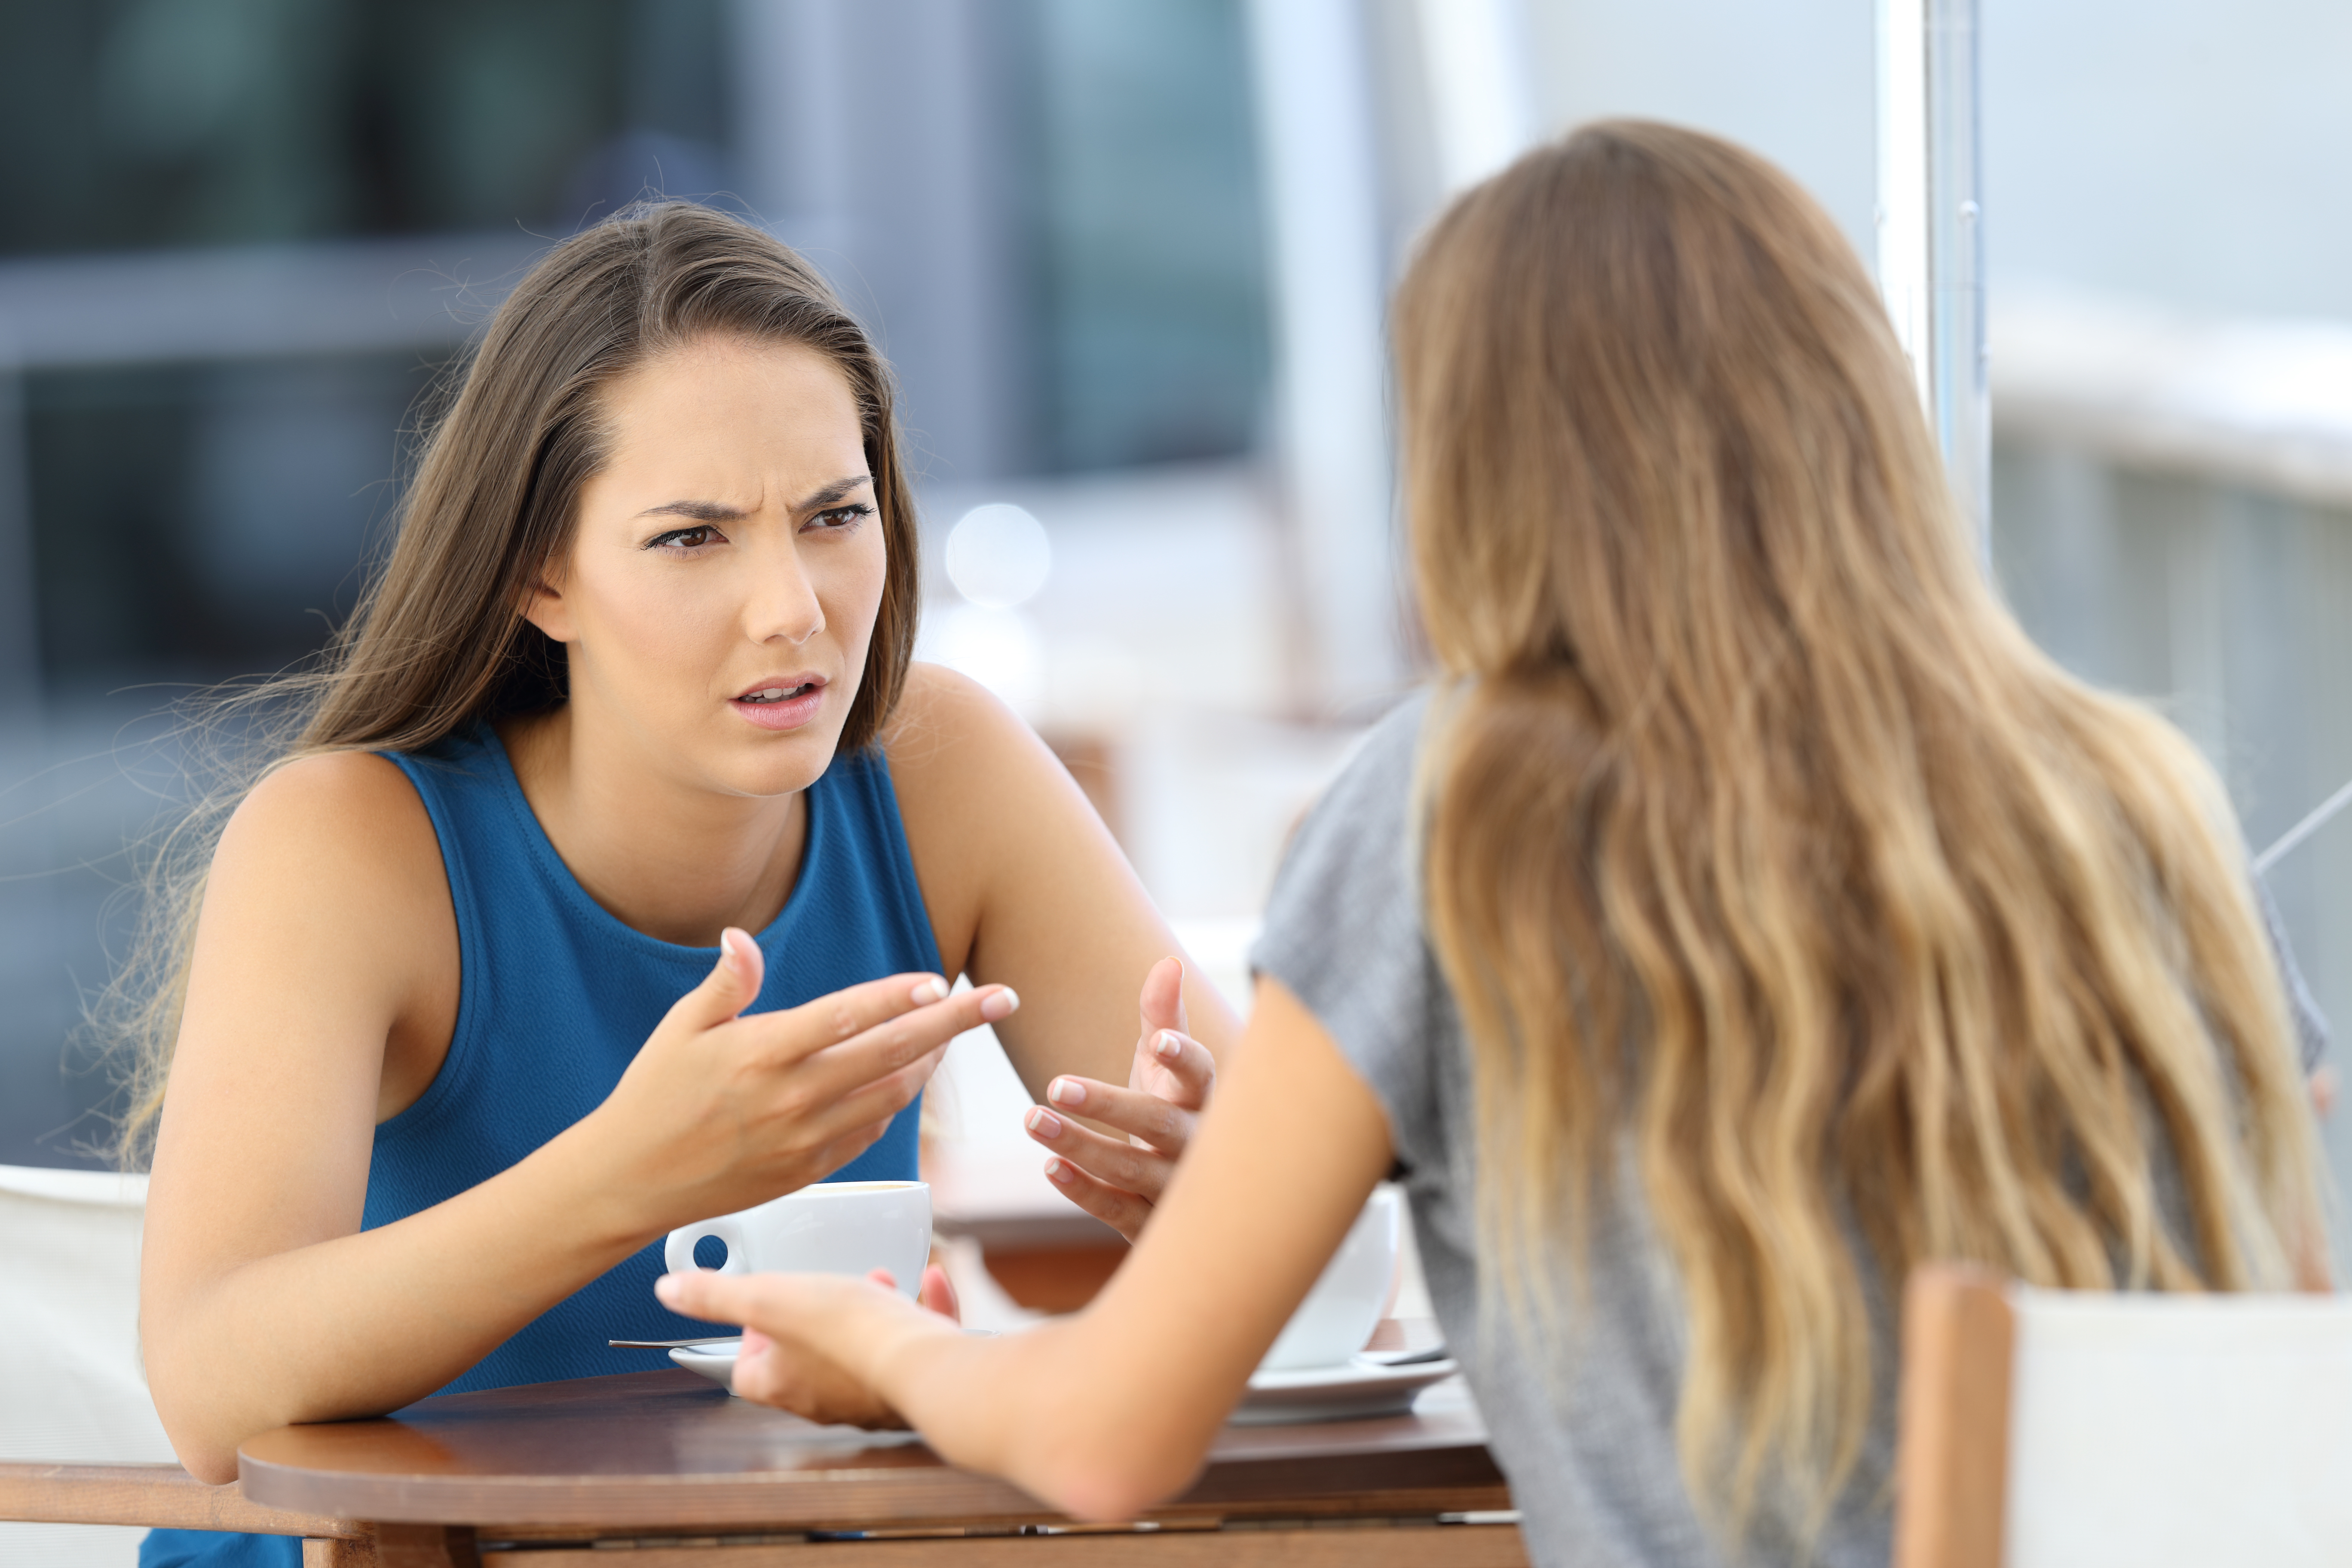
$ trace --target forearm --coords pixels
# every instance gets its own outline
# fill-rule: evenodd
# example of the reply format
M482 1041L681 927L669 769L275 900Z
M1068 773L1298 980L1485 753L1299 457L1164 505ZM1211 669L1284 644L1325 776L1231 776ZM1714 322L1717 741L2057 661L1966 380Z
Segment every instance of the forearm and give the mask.
M1149 1232L1096 1300L1081 1313L1007 1339L957 1343L898 1314L870 1320L877 1332L860 1370L888 1402L954 1462L1006 1476L1039 1498L1082 1519L1128 1519L1181 1491L1195 1474L1251 1373L1347 1232L1394 1152L1381 1105L1310 1014L1277 984L1263 984L1249 1038ZM1311 1123L1299 1124L1297 1108L1314 1107Z
M864 1358L870 1383L941 1457L964 1468L1003 1476L1076 1519L1126 1521L1181 1490L1198 1470L1229 1405L1213 1378L1172 1387L1133 1356L1097 1342L1106 1326L1083 1315L1000 1338L983 1338L916 1323L877 1336Z
M616 1265L657 1235L642 1208L594 1176L593 1140L577 1127L483 1184L391 1225L250 1259L199 1285L149 1300L142 1313L142 1343L157 1405L176 1451L192 1473L216 1483L235 1477L236 1446L250 1436L285 1424L378 1415L435 1392L559 1300Z
M1267 982L1234 1071L1148 1233L1097 1300L1077 1315L1002 1339L971 1338L877 1284L821 1276L679 1274L660 1283L667 1304L698 1318L754 1327L774 1343L736 1372L739 1393L809 1414L839 1405L833 1391L845 1384L894 1409L954 1464L1007 1477L1046 1503L1087 1520L1132 1519L1188 1485L1251 1374L1352 1224L1394 1153L1381 1105L1311 1016L1279 986Z

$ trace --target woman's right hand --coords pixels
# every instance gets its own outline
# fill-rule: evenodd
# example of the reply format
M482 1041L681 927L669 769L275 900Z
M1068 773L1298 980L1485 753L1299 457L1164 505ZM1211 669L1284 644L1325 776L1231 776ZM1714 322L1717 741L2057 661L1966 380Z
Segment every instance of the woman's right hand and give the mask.
M994 984L953 995L940 976L908 973L856 985L787 1010L740 1016L759 994L765 967L758 944L740 929L722 933L720 959L706 980L674 1005L604 1104L587 1119L609 1156L614 1192L638 1215L637 1229L650 1233L758 1204L830 1175L877 1141L897 1113L913 1101L955 1035L1009 1016L1020 1005L1013 990Z

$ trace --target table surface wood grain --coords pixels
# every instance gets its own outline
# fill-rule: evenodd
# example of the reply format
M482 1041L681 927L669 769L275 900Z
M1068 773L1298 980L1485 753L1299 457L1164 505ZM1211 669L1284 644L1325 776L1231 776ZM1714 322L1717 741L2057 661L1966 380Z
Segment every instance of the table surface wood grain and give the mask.
M0 1461L0 1521L135 1526L268 1533L313 1537L357 1537L366 1531L361 1521L280 1510L251 1502L236 1484L210 1486L197 1480L176 1464L98 1464Z
M742 1401L681 1368L429 1398L381 1419L289 1426L251 1438L239 1451L242 1491L254 1504L336 1519L467 1524L516 1540L637 1532L844 1530L1053 1521L1055 1514L1007 1482L952 1468L911 1436L817 1427L786 1413ZM1457 1379L1427 1390L1413 1414L1380 1419L1224 1429L1193 1488L1150 1517L1168 1520L1423 1516L1511 1507L1475 1412Z

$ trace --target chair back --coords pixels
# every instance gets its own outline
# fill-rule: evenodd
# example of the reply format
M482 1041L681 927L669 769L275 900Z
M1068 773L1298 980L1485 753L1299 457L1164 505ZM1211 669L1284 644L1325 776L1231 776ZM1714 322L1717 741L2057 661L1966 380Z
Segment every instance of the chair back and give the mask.
M92 1464L173 1462L145 1384L137 1349L138 1269L146 1178L98 1172L0 1166L0 1459ZM0 1563L40 1563L52 1568L133 1563L143 1530L61 1524L0 1523Z
M2318 1568L2352 1563L2352 1300L2341 1296L2159 1295L2041 1291L2002 1282L1976 1270L1937 1265L1916 1271L1906 1291L1895 1561L1898 1568Z

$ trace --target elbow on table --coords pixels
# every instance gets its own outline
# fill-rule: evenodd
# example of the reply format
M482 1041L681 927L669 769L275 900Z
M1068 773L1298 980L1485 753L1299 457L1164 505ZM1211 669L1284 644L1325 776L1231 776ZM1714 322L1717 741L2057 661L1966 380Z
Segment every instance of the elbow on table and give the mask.
M1135 1521L1181 1492L1198 1467L1177 1472L1163 1467L1114 1465L1097 1461L1073 1467L1066 1474L1054 1478L1043 1500L1072 1519L1087 1523L1118 1523Z
M165 1431L181 1466L196 1480L211 1486L226 1485L239 1479L238 1458L236 1447L183 1436L167 1425Z
M1157 1424L1139 1423L1118 1431L1068 1438L1042 1446L1022 1468L1029 1473L1015 1479L1045 1502L1075 1519L1086 1522L1105 1523L1130 1521L1183 1491L1202 1469L1202 1448L1174 1433L1150 1429Z
M206 1419L207 1411L174 1397L170 1379L156 1379L151 1367L150 1389L163 1430L179 1463L193 1478L210 1486L225 1485L238 1479L238 1446L242 1438L216 1418Z

